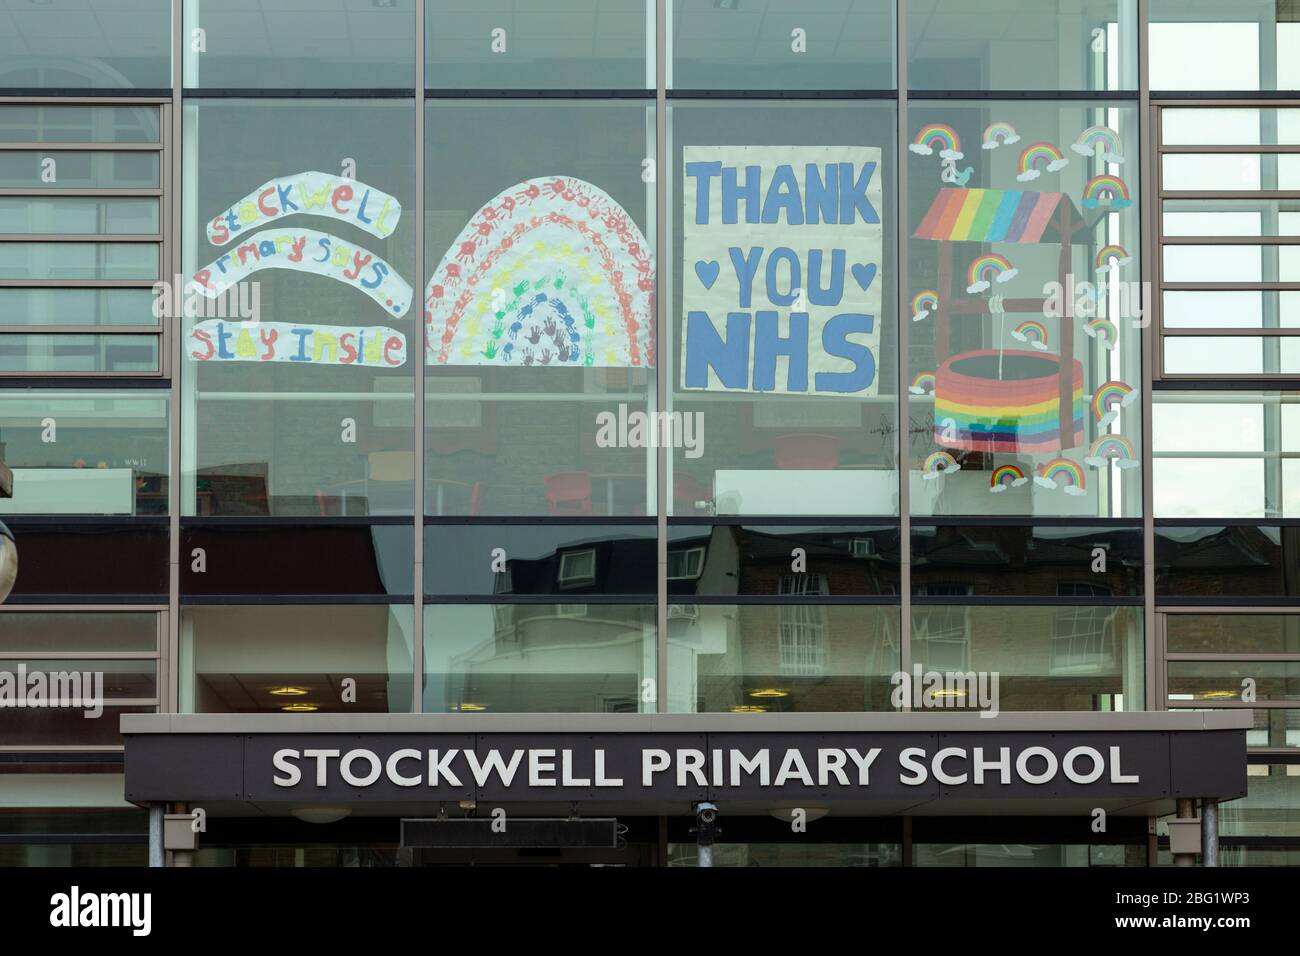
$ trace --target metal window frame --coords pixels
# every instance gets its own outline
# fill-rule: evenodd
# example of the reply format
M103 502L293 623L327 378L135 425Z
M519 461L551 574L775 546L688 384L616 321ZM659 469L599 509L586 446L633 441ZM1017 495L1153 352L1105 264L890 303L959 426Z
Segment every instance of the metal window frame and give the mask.
M0 288L41 289L87 288L91 289L152 288L171 279L173 227L166 203L173 185L169 160L172 153L172 99L160 96L0 96L0 106L67 106L108 107L116 106L155 107L158 113L159 137L155 143L73 142L0 142L0 152L153 152L159 156L159 185L155 188L129 187L72 188L0 187L0 197L37 198L89 197L94 198L156 198L159 208L159 232L152 234L0 234L0 243L30 244L67 243L127 243L156 246L158 265L156 280L118 279L0 279ZM169 352L172 324L161 317L156 324L123 326L99 325L55 325L45 326L0 324L0 335L45 336L95 336L109 345L115 337L154 335L157 345L157 367L151 371L24 370L4 373L5 379L138 379L167 380L172 369Z
M1153 380L1160 385L1213 382L1273 383L1300 375L1285 372L1235 373L1200 372L1172 373L1165 370L1165 340L1175 338L1252 338L1264 341L1300 336L1300 328L1265 327L1253 328L1192 327L1175 329L1164 325L1163 300L1165 291L1300 291L1300 281L1232 282L1228 281L1170 282L1164 278L1164 251L1166 247L1206 245L1281 246L1300 246L1300 236L1166 236L1164 229L1164 200L1222 200L1248 202L1252 200L1300 200L1300 190L1168 190L1164 188L1164 156L1169 155L1207 154L1226 155L1300 155L1300 144L1228 145L1164 144L1162 114L1165 109L1280 109L1300 107L1300 98L1289 96L1263 97L1253 90L1238 98L1198 98L1194 96L1171 98L1168 93L1152 99L1150 112L1151 134L1154 145L1153 163L1147 164L1157 183L1145 210L1154 236L1153 326L1156 331L1156 360Z

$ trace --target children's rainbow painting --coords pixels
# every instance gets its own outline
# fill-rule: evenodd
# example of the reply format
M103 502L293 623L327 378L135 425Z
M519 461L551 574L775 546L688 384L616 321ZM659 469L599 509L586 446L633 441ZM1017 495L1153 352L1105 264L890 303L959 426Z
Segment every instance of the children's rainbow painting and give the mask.
M1132 442L1125 436L1107 433L1101 435L1092 443L1084 460L1085 463L1094 468L1102 468L1113 462L1121 469L1130 469L1140 467Z
M1120 209L1130 206L1132 203L1128 187L1122 179L1112 174L1101 174L1090 179L1085 186L1081 203L1082 208L1096 208L1104 206L1114 209Z
M981 148L985 150L995 149L1002 145L1010 145L1019 142L1021 138L1010 123L1003 121L995 121L985 128L982 138Z
M1091 403L1092 413L1099 426L1104 427L1119 417L1121 407L1126 407L1135 401L1138 393L1129 385L1121 381L1111 380L1104 383L1094 392Z
M936 290L928 289L918 292L912 299L912 321L917 322L921 321L938 310L939 298Z
M975 259L967 269L967 292L974 294L989 289L993 281L1000 283L1008 282L1018 274L1018 269L1014 268L1008 259L1003 254L987 253Z
M991 493L1002 493L1011 487L1018 487L1026 483L1028 479L1023 471L1019 466L1012 464L1005 464L994 469L991 475L989 489Z
M909 392L918 395L930 394L934 392L935 384L935 374L932 372L921 372L916 375L909 387Z
M478 210L445 254L425 289L426 354L430 364L589 367L652 367L654 363L655 270L650 246L628 213L603 191L584 181L564 176L548 176L524 181L501 192Z
M1033 181L1039 178L1043 172L1057 172L1069 164L1069 161L1056 146L1048 142L1037 142L1023 149L1019 159L1017 180L1023 182Z
M960 465L951 454L945 451L937 451L932 453L925 459L922 470L922 477L926 480L932 480L950 472L960 471Z
M1107 163L1123 164L1124 160L1120 135L1113 129L1103 126L1092 126L1082 132L1071 147L1073 151L1087 157L1100 157Z
M1105 318L1098 317L1088 321L1084 328L1085 334L1102 342L1107 350L1113 350L1117 345L1118 330L1114 323Z
M1084 473L1079 464L1066 457L1057 457L1043 464L1034 479L1035 484L1047 488L1063 490L1068 495L1080 496L1086 493L1086 482Z
M1105 273L1113 269L1117 271L1121 267L1132 262L1132 258L1124 246L1116 244L1108 244L1098 251L1095 258L1095 268L1098 273Z
M1062 452L1061 394L1060 360L1056 355L1040 352L992 349L963 353L943 361L936 373L935 396L935 443L964 450L1018 454L1045 454ZM1076 360L1071 364L1071 396L1065 448L1081 446L1084 438L1083 366Z
M960 137L951 126L944 124L929 124L920 130L912 143L908 147L911 152L926 156L931 155L937 150L942 159L961 159L965 157L961 150Z
M1014 328L1011 333L1012 337L1019 341L1027 343L1033 348L1040 351L1045 351L1049 348L1047 327L1040 321L1031 319L1023 321Z

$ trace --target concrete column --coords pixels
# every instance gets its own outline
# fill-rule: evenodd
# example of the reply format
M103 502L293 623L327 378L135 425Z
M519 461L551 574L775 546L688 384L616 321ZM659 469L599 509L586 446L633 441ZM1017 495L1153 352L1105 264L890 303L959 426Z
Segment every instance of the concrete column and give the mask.
M1202 844L1202 866L1209 867L1215 867L1219 866L1218 857L1219 840L1218 828L1217 801L1211 798L1204 798L1202 802L1201 812Z
M1179 798L1176 802L1176 817L1180 819L1193 819L1195 815L1195 801L1189 798ZM1195 854L1174 854L1174 866L1187 867L1194 866L1196 861Z

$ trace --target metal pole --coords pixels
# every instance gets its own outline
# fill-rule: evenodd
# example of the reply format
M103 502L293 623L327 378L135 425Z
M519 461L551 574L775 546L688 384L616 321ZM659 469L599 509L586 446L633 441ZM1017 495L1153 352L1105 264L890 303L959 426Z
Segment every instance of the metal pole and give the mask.
M1176 818L1181 819L1191 819L1195 817L1194 800L1187 798L1179 798L1176 802ZM1195 865L1195 854L1174 854L1174 866L1189 867Z
M1204 798L1202 802L1201 812L1202 844L1202 866L1209 867L1215 867L1219 866L1218 857L1219 841L1217 811L1217 801L1211 798Z
M160 868L165 866L165 859L163 835L163 823L165 808L164 804L156 803L149 806L149 846L148 865L152 868Z

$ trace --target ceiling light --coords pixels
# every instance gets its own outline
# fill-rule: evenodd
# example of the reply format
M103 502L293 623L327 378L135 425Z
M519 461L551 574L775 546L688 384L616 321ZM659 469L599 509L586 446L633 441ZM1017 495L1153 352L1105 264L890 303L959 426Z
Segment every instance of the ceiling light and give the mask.
M305 713L314 712L319 709L318 705L305 702L298 702L280 706L280 710L284 712L293 713Z
M458 705L452 705L451 710L463 712L479 712L487 710L487 705L473 702L463 702Z
M1216 690L1206 692L1201 695L1201 699L1233 699L1238 696L1238 692L1234 690Z
M730 713L741 714L763 713L767 712L768 708L760 705L735 705L730 708Z
M350 807L312 806L311 807L293 808L290 812L293 817L308 823L321 824L336 822L350 815Z
M308 694L309 690L305 688L290 686L284 686L271 689L269 693L275 696L304 696Z
M777 699L789 696L789 690L778 688L759 688L749 692L750 697L762 699Z

